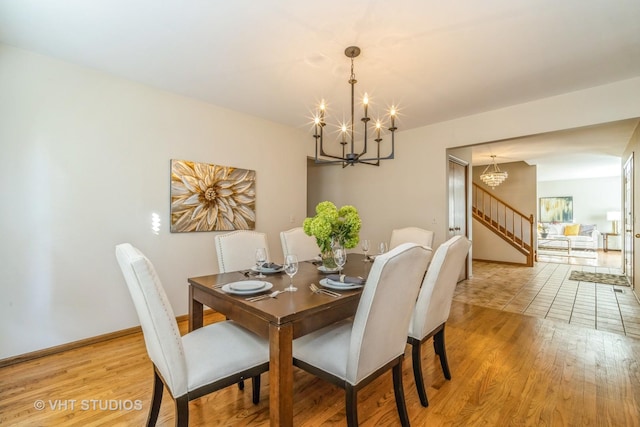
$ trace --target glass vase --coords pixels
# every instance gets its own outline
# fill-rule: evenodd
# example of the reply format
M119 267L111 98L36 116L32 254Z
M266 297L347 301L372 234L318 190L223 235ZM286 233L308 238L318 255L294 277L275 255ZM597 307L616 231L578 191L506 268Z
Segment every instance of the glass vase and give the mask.
M332 250L328 250L321 253L322 262L325 269L329 270L333 270L337 268L333 255L333 251Z

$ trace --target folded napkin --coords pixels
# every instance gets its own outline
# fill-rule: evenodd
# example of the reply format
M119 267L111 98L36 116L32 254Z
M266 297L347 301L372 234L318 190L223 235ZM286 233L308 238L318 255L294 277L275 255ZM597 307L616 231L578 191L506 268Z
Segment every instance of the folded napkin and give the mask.
M363 285L365 282L365 280L359 277L347 276L345 275L331 274L327 276L328 279L335 282L339 282L348 284L359 285Z
M274 263L265 263L261 265L261 268L272 269L277 270L282 268L282 265L281 265Z

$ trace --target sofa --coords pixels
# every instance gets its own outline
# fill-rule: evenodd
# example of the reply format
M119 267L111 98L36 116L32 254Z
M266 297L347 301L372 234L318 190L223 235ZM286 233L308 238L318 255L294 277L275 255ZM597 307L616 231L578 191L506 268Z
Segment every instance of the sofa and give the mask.
M576 249L581 250L597 251L599 245L600 233L594 224L555 223L540 223L538 226L538 248L543 249L562 249L571 251Z

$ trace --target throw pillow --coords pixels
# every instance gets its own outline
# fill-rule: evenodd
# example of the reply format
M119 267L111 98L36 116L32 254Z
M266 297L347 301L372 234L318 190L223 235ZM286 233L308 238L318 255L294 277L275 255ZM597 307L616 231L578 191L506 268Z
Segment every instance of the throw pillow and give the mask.
M577 236L579 233L580 228L580 224L569 224L565 226L564 235L567 236Z
M591 237L594 229L596 228L596 224L591 224L585 225L581 224L580 227L579 235L583 236L587 236Z

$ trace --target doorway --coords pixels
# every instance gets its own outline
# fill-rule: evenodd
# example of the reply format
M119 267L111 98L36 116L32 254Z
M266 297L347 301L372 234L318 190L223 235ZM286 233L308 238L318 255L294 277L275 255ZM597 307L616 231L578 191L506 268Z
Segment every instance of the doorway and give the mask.
M623 255L623 259L624 273L627 277L633 291L635 292L634 273L634 253L633 246L634 240L633 221L634 215L633 202L633 185L634 163L633 152L625 163L623 170L623 199L624 215L622 224L624 233L623 236L624 240Z
M447 240L456 235L468 236L467 230L468 226L468 214L467 210L468 190L468 163L449 154L448 161L448 227ZM469 277L469 263L465 262L465 268L461 270L458 281L464 280ZM467 257L467 261L471 258Z

